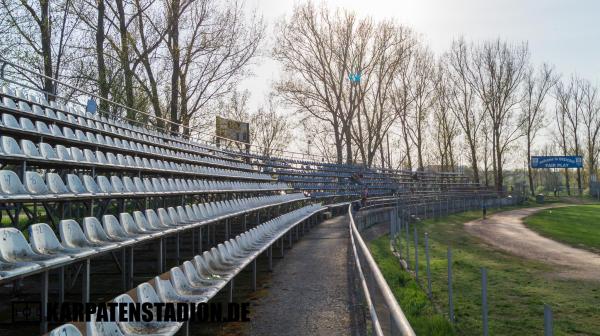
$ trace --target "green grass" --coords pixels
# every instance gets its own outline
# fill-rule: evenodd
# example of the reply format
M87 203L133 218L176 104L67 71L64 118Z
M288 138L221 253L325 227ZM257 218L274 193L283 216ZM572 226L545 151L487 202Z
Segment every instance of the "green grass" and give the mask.
M465 232L463 223L480 217L480 211L452 215L438 220L425 220L418 224L419 243L418 247L419 259L419 275L422 286L426 288L426 274L424 244L424 233L429 232L433 297L433 302L436 311L447 315L448 309L447 280L447 262L446 255L448 246L453 249L453 285L456 322L454 328L455 333L459 335L482 335L481 312L481 266L488 269L489 326L491 335L543 335L543 306L545 302L552 307L554 315L554 327L555 335L600 335L600 287L598 282L578 280L567 280L556 277L553 268L546 264L519 258L495 249ZM413 308L411 302L422 303L422 298L414 293L417 287L411 279L406 286L394 286L394 274L388 281L392 286L401 306L416 329L421 330L420 335L428 335L428 329L420 329L422 321L429 313L436 318L435 325L441 325L437 320L440 313L432 314L427 306L416 310L417 314L412 314ZM410 266L414 266L413 225L410 229ZM388 268L394 268L400 273L398 263L389 265L380 261L384 274L391 272ZM375 257L379 259L382 253L376 250L386 247L375 244L371 246ZM401 239L401 248L404 254L406 241ZM408 273L404 273L399 279L404 279Z
M579 205L553 209L548 209L532 215L525 219L525 224L542 235L550 238L573 246L590 250L597 253L600 252L600 205Z
M451 325L443 314L438 313L425 294L409 273L406 272L399 268L397 259L391 251L390 246L389 236L387 235L370 242L370 250L387 282L415 331L419 335L455 335L454 331Z

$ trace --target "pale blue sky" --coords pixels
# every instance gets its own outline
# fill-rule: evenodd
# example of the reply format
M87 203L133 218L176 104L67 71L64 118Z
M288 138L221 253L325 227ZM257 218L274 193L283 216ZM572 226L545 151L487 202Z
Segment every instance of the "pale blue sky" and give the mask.
M559 73L568 74L574 72L595 82L600 81L600 1L583 0L396 0L329 0L325 2L333 8L340 7L350 9L361 15L370 15L377 19L392 18L411 27L422 36L435 53L441 53L448 48L453 39L462 36L469 40L477 41L499 37L511 41L528 41L531 52L531 58L534 63L548 62L555 65ZM264 60L256 70L257 77L246 80L244 86L250 88L253 94L252 105L260 103L265 92L268 92L271 81L277 77L278 67L273 61ZM267 37L272 38L272 25L281 16L290 14L296 1L280 0L247 0L248 6L257 8L262 13L269 24Z
M545 62L555 65L557 72L566 76L575 73L600 85L600 1L582 0L391 0L325 0L331 8L344 7L362 15L369 15L377 19L395 18L399 23L409 26L418 33L436 54L441 54L449 47L453 39L463 36L469 41L478 41L499 38L514 42L528 41L532 63L539 64ZM251 108L256 108L264 99L264 95L270 91L272 81L278 78L279 69L277 63L266 58L256 69L256 76L243 82L242 87L251 90ZM272 48L273 36L273 23L284 15L290 15L296 1L280 0L246 0L249 7L257 8L264 16L268 23L267 44ZM303 146L302 135L299 131L288 149L297 151L299 146ZM540 146L552 136L549 129L543 129L537 142ZM553 123L551 117L547 122Z

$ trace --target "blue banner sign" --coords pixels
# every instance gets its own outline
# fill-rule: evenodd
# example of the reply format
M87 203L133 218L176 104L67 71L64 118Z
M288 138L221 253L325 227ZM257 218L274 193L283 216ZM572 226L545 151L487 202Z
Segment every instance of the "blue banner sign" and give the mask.
M531 156L531 167L534 168L583 168L583 160L581 156Z

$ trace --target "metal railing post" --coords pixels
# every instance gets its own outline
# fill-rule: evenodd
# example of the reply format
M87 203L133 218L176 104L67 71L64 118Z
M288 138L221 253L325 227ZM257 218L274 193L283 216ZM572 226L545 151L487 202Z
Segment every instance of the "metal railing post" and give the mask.
M432 295L431 274L430 271L430 261L428 233L425 233L425 243L426 263L427 280L428 290L428 295L431 299Z
M488 327L488 314L487 291L487 272L486 268L481 268L481 272L482 278L481 277L482 287L482 316L483 330L483 334L484 336L488 336L489 332Z
M454 315L453 296L452 279L452 252L451 248L448 248L447 252L448 276L448 299L449 319L453 324L455 320Z
M415 267L414 265L415 270L415 274L416 282L419 283L419 269L418 250L418 234L416 222L413 226L414 232L414 245L415 263Z
M552 311L551 307L547 304L544 304L544 335L547 336L552 336L553 334L553 322Z

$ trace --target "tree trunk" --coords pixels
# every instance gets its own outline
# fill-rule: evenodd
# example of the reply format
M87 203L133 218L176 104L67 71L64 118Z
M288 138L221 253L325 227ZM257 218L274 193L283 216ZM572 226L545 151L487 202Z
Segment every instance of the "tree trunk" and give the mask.
M353 157L352 150L352 145L351 128L349 122L344 128L344 132L346 140L345 148L346 150L346 163L348 164L352 164L352 155Z
M50 0L40 0L41 20L40 30L41 36L41 44L43 61L44 75L47 77L43 79L43 89L46 93L49 101L54 100L56 93L52 79L53 73L52 57L50 16L49 7Z
M533 180L533 172L531 166L531 142L528 138L527 145L527 155L528 175L530 191L532 196L535 196L535 190Z
M125 92L126 106L130 108L126 110L126 117L129 120L135 120L135 112L130 109L134 107L133 78L133 72L132 72L129 60L129 36L126 25L126 21L123 0L114 0L117 7L119 24L119 30L121 46L119 57L124 76L125 86Z
M180 60L179 37L179 22L180 0L172 0L170 12L170 20L171 28L169 34L170 47L172 60L171 90L170 109L170 121L174 124L171 124L171 134L177 134L179 130L178 124L178 100L179 92Z
M96 42L96 50L98 74L98 81L99 95L101 98L99 104L99 113L103 115L107 115L109 110L108 97L110 89L107 79L107 73L104 55L104 49L105 33L104 29L105 7L104 0L97 0L97 19Z

